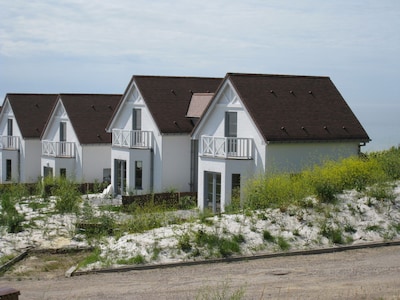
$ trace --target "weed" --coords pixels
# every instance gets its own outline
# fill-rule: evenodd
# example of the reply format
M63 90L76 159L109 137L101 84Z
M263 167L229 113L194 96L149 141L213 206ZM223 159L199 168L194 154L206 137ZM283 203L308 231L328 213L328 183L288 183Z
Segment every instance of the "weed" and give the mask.
M334 244L344 244L345 242L344 238L343 237L343 233L341 229L332 225L329 225L325 223L321 226L321 230L320 233Z
M288 251L290 248L291 247L289 243L284 237L280 236L278 236L276 242L279 248L283 251Z
M264 230L263 233L263 239L268 242L275 242L275 238L268 230Z
M188 233L184 233L186 234L181 235L178 240L178 249L179 249L187 253L191 251L192 250L192 246L190 242L190 235Z
M69 213L79 213L79 207L81 200L81 195L77 188L76 184L74 184L71 180L64 178L58 178L53 190L54 195L57 197L56 200L55 208L57 212L62 214Z

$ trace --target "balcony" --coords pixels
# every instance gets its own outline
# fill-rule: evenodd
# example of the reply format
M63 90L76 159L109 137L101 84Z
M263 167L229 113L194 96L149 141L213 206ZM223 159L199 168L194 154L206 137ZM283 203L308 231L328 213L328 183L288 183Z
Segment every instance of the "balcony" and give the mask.
M114 146L128 148L151 149L152 145L152 132L150 131L132 130L112 129L112 145Z
M70 158L75 157L75 143L71 142L60 142L48 141L44 140L43 142L42 140L42 155L47 156L55 157Z
M253 145L253 140L250 138L221 137L206 136L202 136L200 144L200 152L202 156L232 159L252 159Z
M13 150L18 150L19 148L19 137L15 136L0 136L0 149Z

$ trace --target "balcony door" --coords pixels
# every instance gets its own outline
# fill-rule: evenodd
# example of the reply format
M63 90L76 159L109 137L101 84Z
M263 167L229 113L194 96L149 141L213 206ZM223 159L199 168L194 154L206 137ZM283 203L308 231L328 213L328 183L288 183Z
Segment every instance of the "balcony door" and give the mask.
M226 148L225 148L228 153L228 156L236 153L237 151L237 139L236 141L237 133L237 112L225 112L225 130L226 144L227 142Z
M60 155L65 156L67 152L66 145L66 122L60 122L60 130L59 134L60 146Z
M7 122L7 148L14 148L13 141L13 119L8 119Z
M142 128L141 123L142 123L141 119L141 109L133 109L132 114L132 128L133 132L132 141L134 146L139 146L141 145L143 141L142 137L141 132L140 132Z

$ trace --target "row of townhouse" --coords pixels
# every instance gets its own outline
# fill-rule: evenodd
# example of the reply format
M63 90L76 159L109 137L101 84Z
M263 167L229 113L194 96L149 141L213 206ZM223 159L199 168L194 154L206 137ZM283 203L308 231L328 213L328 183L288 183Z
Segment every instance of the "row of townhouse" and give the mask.
M110 181L115 194L160 192L171 189L183 192L198 192L198 205L200 209L209 208L215 212L224 211L225 206L230 203L233 191L242 191L247 179L268 172L282 171L295 173L307 166L329 159L336 159L359 154L361 146L370 140L367 134L329 77L229 73L223 78L152 76L133 76L123 95L64 94L52 95L7 94L0 115L0 148L1 168L0 181L33 182L44 176L67 176L83 182Z

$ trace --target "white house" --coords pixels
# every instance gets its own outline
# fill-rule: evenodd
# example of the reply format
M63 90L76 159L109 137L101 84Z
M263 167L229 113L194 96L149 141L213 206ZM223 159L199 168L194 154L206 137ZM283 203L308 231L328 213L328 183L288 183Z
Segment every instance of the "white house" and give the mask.
M112 147L111 156L112 182L115 194L123 194L127 193L144 194L152 192L162 192L167 190L188 191L194 191L197 187L196 180L197 150L194 150L191 140L190 134L194 126L193 118L186 117L191 99L196 93L203 93L214 92L221 82L222 78L180 77L146 76L133 76L107 128L108 132L112 133Z
M101 182L110 180L111 172L111 134L105 132L105 128L122 95L104 94L60 94L51 112L41 136L41 176L65 176L79 182Z
M0 115L0 183L18 182L23 183L32 183L37 181L40 176L41 144L40 137L46 121L57 98L57 94L22 94L8 93L5 98Z
M358 154L360 147L369 141L369 137L329 77L296 76L228 73L192 133L192 138L199 141L198 162L198 204L200 209L209 208L215 212L224 211L225 206L230 203L233 190L242 188L246 180L258 174L277 171L298 172L306 166L320 162L326 159L336 159Z

